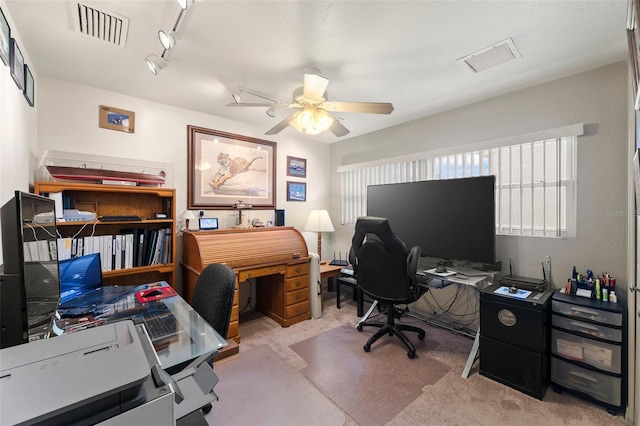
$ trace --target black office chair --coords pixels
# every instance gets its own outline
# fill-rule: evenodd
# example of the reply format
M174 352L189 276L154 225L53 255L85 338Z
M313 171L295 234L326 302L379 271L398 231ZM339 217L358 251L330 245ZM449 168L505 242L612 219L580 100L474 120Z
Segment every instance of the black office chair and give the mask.
M234 296L235 280L235 276L233 270L225 264L214 263L206 266L202 271L196 282L191 303L192 307L225 339L228 332Z
M417 266L421 251L420 247L416 246L408 250L406 244L394 234L387 219L374 217L362 217L357 219L350 258L358 284L362 291L380 303L387 306L387 323L367 321L358 324L357 328L360 332L364 326L381 327L364 345L364 351L369 352L372 344L385 334L397 336L408 349L407 354L409 358L415 358L415 348L402 331L417 332L420 340L424 340L425 332L420 328L406 324L395 324L395 304L408 304L416 301L427 291L427 287L419 285L428 283L429 279L423 276L417 276Z

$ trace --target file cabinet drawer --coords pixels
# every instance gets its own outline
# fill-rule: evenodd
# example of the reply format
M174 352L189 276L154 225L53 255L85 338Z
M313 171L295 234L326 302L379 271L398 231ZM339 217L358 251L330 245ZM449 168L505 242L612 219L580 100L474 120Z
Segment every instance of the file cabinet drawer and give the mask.
M551 341L552 353L567 359L578 361L592 366L604 371L618 374L621 373L621 346L609 344L567 333L556 329L552 329L552 337Z
M603 324L607 324L615 326L622 326L622 314L619 312L612 312L601 310L591 308L570 303L566 303L556 300L552 300L552 311L568 316L578 318L585 319Z
M589 323L570 318L553 315L552 318L552 325L565 330L578 332L614 342L622 342L622 330L609 327L597 324Z
M551 361L551 372L552 382L564 387L570 389L585 393L598 400L611 405L620 406L622 402L621 387L621 378L607 375L574 365L552 356Z

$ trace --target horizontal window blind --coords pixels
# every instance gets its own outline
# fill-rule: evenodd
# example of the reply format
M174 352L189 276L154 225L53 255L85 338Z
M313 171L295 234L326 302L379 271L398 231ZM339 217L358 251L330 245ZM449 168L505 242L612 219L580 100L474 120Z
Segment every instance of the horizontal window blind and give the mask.
M338 168L341 182L342 224L354 224L358 217L366 215L366 196L368 185L400 183L436 179L447 179L489 175L496 175L496 234L549 237L575 237L575 228L577 136L582 134L583 128L582 124L480 143L468 146L417 154L411 158L407 156Z

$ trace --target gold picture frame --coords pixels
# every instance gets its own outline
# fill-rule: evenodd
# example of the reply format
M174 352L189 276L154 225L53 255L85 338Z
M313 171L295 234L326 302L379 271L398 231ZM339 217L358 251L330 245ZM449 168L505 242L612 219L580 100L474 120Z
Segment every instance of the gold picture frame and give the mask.
M134 112L108 106L100 105L99 110L99 127L102 128L130 133L135 133L135 114Z

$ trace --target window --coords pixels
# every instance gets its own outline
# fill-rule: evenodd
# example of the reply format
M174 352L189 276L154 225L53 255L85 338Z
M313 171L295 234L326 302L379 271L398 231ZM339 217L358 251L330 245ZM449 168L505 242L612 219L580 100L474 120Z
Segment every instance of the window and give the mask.
M366 214L366 194L368 185L410 182L433 179L446 179L488 175L496 175L496 234L553 237L574 237L576 226L576 179L577 137L583 133L583 124L571 126L443 150L361 164L340 167L342 210L342 224L354 224L357 218Z

